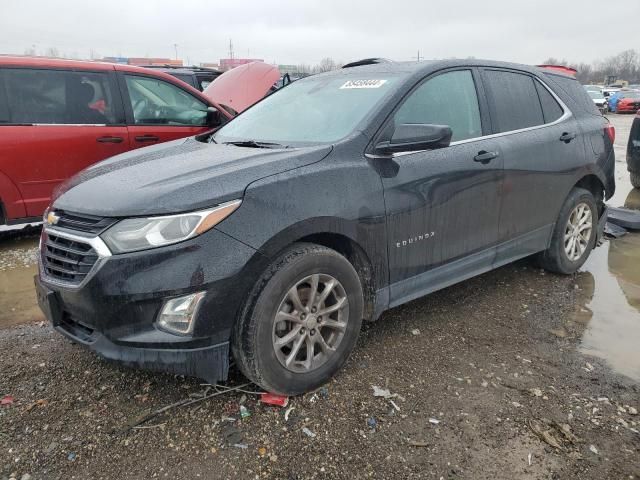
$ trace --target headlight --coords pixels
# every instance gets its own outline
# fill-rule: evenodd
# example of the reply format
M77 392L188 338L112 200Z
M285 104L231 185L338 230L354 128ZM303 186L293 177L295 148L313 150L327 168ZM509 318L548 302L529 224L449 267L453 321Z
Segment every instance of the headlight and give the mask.
M180 242L206 232L232 213L240 206L242 200L236 200L219 205L212 209L168 216L162 216L126 219L119 222L105 232L101 236L113 253L122 253L158 247Z

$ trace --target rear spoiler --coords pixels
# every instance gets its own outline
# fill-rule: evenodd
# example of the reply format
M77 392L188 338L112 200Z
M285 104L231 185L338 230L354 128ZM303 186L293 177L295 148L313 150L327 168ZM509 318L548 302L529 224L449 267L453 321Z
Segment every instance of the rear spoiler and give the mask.
M564 66L560 65L545 64L541 65L536 65L540 68L551 70L575 77L577 73L577 70L571 67Z

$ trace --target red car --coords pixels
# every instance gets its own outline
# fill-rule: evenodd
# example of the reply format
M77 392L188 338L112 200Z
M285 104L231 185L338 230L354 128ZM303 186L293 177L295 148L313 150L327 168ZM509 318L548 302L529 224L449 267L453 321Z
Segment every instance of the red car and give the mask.
M635 113L640 111L640 91L627 91L622 95L617 104L616 113Z
M13 225L40 221L54 189L59 183L93 163L132 149L202 133L216 128L250 105L246 102L248 93L254 102L262 98L279 78L278 68L261 63L250 64L223 74L215 81L223 80L217 89L211 85L204 94L170 75L145 68L126 65L55 59L0 56L0 224Z

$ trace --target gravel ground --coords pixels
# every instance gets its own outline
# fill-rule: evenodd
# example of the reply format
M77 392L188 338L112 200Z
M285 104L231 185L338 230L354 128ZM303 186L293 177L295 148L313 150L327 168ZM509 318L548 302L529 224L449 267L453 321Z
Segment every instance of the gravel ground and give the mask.
M600 360L581 355L576 348L584 327L577 312L588 299L580 286L582 273L572 278L546 274L525 260L392 310L364 329L358 346L345 368L328 386L315 393L291 399L289 410L258 404L255 395L233 392L189 406L174 408L133 429L129 428L147 412L202 393L203 387L195 380L131 370L105 362L40 324L0 330L0 396L11 395L14 403L0 407L0 478L50 479L207 478L384 478L497 479L530 478L631 479L640 477L640 386L610 371ZM389 399L373 396L373 384L397 395ZM242 402L252 415L242 420L238 410ZM228 384L240 384L244 379L235 372ZM316 436L304 434L305 427Z

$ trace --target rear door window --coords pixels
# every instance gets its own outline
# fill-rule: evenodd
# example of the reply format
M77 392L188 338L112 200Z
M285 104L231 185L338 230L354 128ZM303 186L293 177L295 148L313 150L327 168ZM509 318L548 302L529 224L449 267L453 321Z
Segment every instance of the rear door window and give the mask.
M9 122L19 124L114 124L119 123L113 92L110 85L108 74L101 72L84 72L57 70L29 69L7 69L3 71L6 94Z
M541 125L545 123L542 109L534 81L529 75L509 71L485 69L483 74L491 95L492 101L492 120L495 133L507 132Z
M539 98L542 106L545 123L551 123L559 119L564 113L563 109L550 92L539 81L535 81L536 88L538 92Z
M461 70L444 73L429 79L412 92L395 114L394 119L394 125L417 123L423 124L447 125L453 130L452 141L458 141L482 136L482 129L479 105L473 76L470 70Z
M197 126L206 125L208 105L176 86L163 80L148 77L125 75L134 124L139 125L158 125Z

